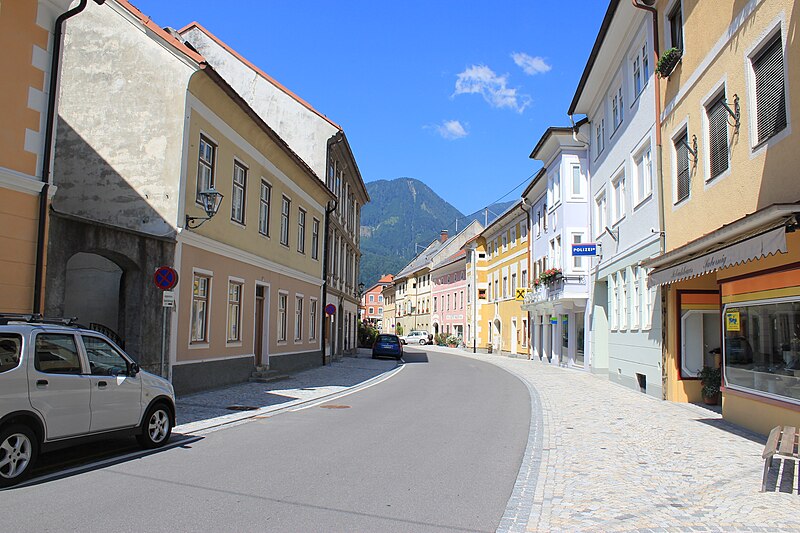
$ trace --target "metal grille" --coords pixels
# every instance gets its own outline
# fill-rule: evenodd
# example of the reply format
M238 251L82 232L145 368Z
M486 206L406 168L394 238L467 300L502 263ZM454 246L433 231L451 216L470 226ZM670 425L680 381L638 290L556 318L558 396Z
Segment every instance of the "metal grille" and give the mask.
M682 136L675 140L674 143L676 154L677 186L677 200L680 201L688 197L690 190L690 176L688 150L688 135L685 131Z
M728 112L723 103L724 95L723 93L707 110L709 125L710 176L712 179L725 171L729 165L728 156Z
M755 75L758 140L759 144L784 129L787 124L784 79L784 70L781 39L779 34L752 63Z

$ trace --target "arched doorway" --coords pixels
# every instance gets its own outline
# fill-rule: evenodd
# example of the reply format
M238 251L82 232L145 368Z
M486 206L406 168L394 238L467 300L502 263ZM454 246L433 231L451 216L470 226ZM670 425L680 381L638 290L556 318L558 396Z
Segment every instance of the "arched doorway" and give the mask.
M64 317L76 317L82 325L99 324L116 333L121 332L120 308L120 299L123 270L114 262L98 254L80 252L75 254L67 261L64 303Z
M501 352L503 347L502 344L502 325L500 319L496 318L494 321L494 349L497 353Z

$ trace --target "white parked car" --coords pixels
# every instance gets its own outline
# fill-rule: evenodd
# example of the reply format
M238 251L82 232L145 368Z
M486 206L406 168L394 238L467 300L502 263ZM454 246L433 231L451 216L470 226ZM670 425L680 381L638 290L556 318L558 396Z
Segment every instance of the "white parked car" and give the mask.
M426 345L431 343L431 339L429 333L423 330L412 330L406 335L399 336L402 343L405 344L415 344Z
M175 421L175 399L173 387L169 381L140 370L137 364L108 338L97 332L70 325L68 321L51 321L29 316L0 315L0 487L9 486L19 482L29 475L39 453L76 444L88 439L116 437L125 434L135 436L143 447L154 448L167 444Z

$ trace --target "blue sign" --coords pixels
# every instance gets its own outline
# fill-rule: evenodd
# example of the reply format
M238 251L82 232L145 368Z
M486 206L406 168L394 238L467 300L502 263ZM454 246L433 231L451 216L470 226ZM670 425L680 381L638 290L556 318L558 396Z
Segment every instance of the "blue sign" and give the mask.
M583 243L581 244L572 244L572 256L597 256L597 243Z
M332 304L327 304L325 308L325 313L329 316L333 316L336 312L336 307L335 305L331 303Z

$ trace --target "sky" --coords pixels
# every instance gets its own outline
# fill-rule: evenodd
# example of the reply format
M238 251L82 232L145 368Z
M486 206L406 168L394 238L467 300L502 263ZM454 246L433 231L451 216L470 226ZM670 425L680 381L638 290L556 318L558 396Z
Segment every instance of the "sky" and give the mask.
M195 20L344 129L365 182L402 177L417 178L466 215L495 202L516 199L542 164L528 157L547 126L569 126L567 112L608 5L605 0L577 0L570 2L543 0L512 1L440 0L390 2L382 0L314 1L292 0L132 0L133 4L160 25L179 29Z

